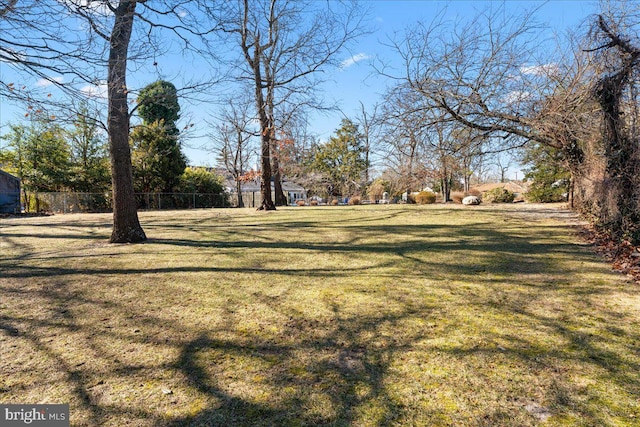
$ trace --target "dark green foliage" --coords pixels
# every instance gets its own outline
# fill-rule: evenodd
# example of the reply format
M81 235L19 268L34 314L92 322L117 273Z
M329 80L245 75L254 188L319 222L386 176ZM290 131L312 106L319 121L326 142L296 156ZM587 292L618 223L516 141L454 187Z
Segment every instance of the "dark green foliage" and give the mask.
M343 119L340 128L336 131L336 135L331 137L328 142L317 147L309 165L312 172L319 172L326 178L327 193L332 196L347 195L355 193L362 182L362 177L367 167L363 137L359 131L358 126L348 119Z
M179 113L180 109L176 87L171 83L163 80L159 80L149 85L142 89L138 98L139 107L138 112L141 118L147 123L152 123L164 119L166 123L175 123L179 118Z
M225 191L223 184L223 178L220 176L201 168L186 168L180 179L179 192L190 193L223 194Z
M564 157L561 151L552 147L536 143L532 143L526 149L523 163L529 165L529 169L525 169L525 180L530 181L529 189L526 194L527 201L542 203L555 202L566 200L566 195L569 190L570 174L569 170L565 167Z
M8 141L7 148L0 151L0 162L6 170L18 176L22 181L22 186L26 191L41 192L61 191L68 186L70 171L70 153L63 129L48 119L39 119L32 122L29 126L21 125L10 125L10 132L3 137Z
M142 90L138 99L140 116L143 120L143 124L135 128L131 133L134 185L136 192L171 192L175 190L186 167L186 159L181 150L179 139L179 132L175 123L179 116L179 107L176 88L171 83L164 81L158 81L149 85Z
M176 135L172 135L168 132L163 120L149 124L145 124L137 127L131 132L131 138L133 145L132 156L134 187L137 192L172 192L179 183L186 166L186 160L181 151Z

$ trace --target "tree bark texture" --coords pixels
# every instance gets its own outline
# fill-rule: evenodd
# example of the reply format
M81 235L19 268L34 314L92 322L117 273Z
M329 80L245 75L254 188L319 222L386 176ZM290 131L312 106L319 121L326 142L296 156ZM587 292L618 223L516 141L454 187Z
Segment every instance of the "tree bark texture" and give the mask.
M261 53L260 52L260 40L258 36L255 45L255 54L254 59L249 63L253 67L255 87L255 96L261 132L261 154L260 158L261 164L261 190L262 202L257 210L277 210L272 198L271 185L271 155L270 155L272 124L267 114L265 101L263 91L263 81L261 73L260 64Z
M273 166L274 184L275 202L276 206L285 206L288 204L288 200L283 190L282 181L282 175L280 170L280 166L278 157L277 148L274 149L272 160L273 160L272 168Z
M126 74L128 49L132 31L136 1L120 1L115 11L115 21L110 40L110 48L108 66L108 126L113 194L113 228L110 243L134 243L146 240L146 236L138 220L137 209L133 186L130 146L129 145L129 115L127 97Z
M241 181L236 177L236 181L237 201L237 207L240 208L245 208L242 194L242 190Z
M604 19L601 15L597 24L610 41L607 47L616 47L620 52L621 63L616 73L607 75L601 78L595 88L595 95L603 111L604 119L603 139L607 164L607 171L613 184L612 190L618 192L616 197L618 212L616 228L620 230L623 238L628 238L635 244L640 242L640 215L638 211L637 199L638 191L635 184L638 169L635 143L628 133L620 103L623 97L624 88L629 84L629 78L640 61L640 48L630 45L628 41L611 31Z

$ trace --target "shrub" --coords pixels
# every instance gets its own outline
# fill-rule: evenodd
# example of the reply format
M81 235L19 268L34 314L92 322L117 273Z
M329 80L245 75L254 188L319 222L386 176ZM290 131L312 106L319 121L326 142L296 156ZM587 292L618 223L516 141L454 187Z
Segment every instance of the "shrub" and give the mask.
M202 168L193 168L187 167L181 177L179 185L176 189L176 192L187 193L218 194L224 194L224 178Z
M524 195L528 201L538 203L549 203L565 201L567 200L566 196L569 190L567 185L555 186L544 183L533 182L530 186L528 192Z
M348 199L348 205L360 205L361 203L361 199L359 196L355 196Z
M462 200L465 196L466 195L462 192L457 191L455 192L451 192L450 197L453 202L460 204L462 203Z
M319 204L317 200L313 199L315 200L311 200L310 203L311 206L318 206L318 204Z
M340 202L336 199L332 199L331 201L331 205L333 206L337 206L339 203Z
M489 203L512 203L516 197L514 193L504 188L494 188L493 190L487 191L483 197L484 200Z
M416 204L431 204L435 203L436 199L436 194L432 192L428 191L421 191L416 195L414 196Z
M297 206L305 206L306 204L304 200L297 200L296 203Z

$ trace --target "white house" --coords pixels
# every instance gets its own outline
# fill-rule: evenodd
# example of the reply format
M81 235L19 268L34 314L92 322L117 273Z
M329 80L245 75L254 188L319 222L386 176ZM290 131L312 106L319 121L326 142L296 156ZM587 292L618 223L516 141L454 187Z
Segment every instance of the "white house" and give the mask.
M293 205L299 200L307 200L307 195L306 190L300 185L291 181L283 180L282 185L283 191L287 198L288 204ZM260 193L260 180L258 178L254 180L241 183L241 191L246 204L248 198L244 195ZM224 183L227 192L233 196L237 194L236 182L230 174L222 172L220 169L215 171L226 179ZM271 181L272 198L275 198L275 194L274 183Z

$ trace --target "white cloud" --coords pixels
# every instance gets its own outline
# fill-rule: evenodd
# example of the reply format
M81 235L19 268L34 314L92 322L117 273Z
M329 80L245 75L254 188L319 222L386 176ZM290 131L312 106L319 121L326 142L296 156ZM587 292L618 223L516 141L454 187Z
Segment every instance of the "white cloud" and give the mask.
M528 66L524 66L520 67L520 72L525 75L544 76L558 71L558 67L557 64L551 63L550 64L536 65Z
M22 53L9 48L4 48L2 52L0 52L0 62L12 63L16 62L27 61L27 56Z
M58 83L62 83L64 79L61 75L56 77L48 78L47 79L43 78L39 79L36 83L37 88L38 87L47 87L55 84L54 83L54 82Z
M370 56L364 53L358 53L345 60L341 62L340 67L343 70L352 66L361 61L371 58Z
M108 87L106 82L101 83L97 85L86 85L80 89L83 94L90 97L107 99L108 95Z
M516 104L527 100L531 98L531 93L527 91L513 91L502 97L502 102L508 105Z
M108 2L88 0L59 0L57 1L70 9L81 9L85 12L93 13L94 14L105 17L112 15L111 9L109 7ZM117 6L116 2L110 2L113 8Z

